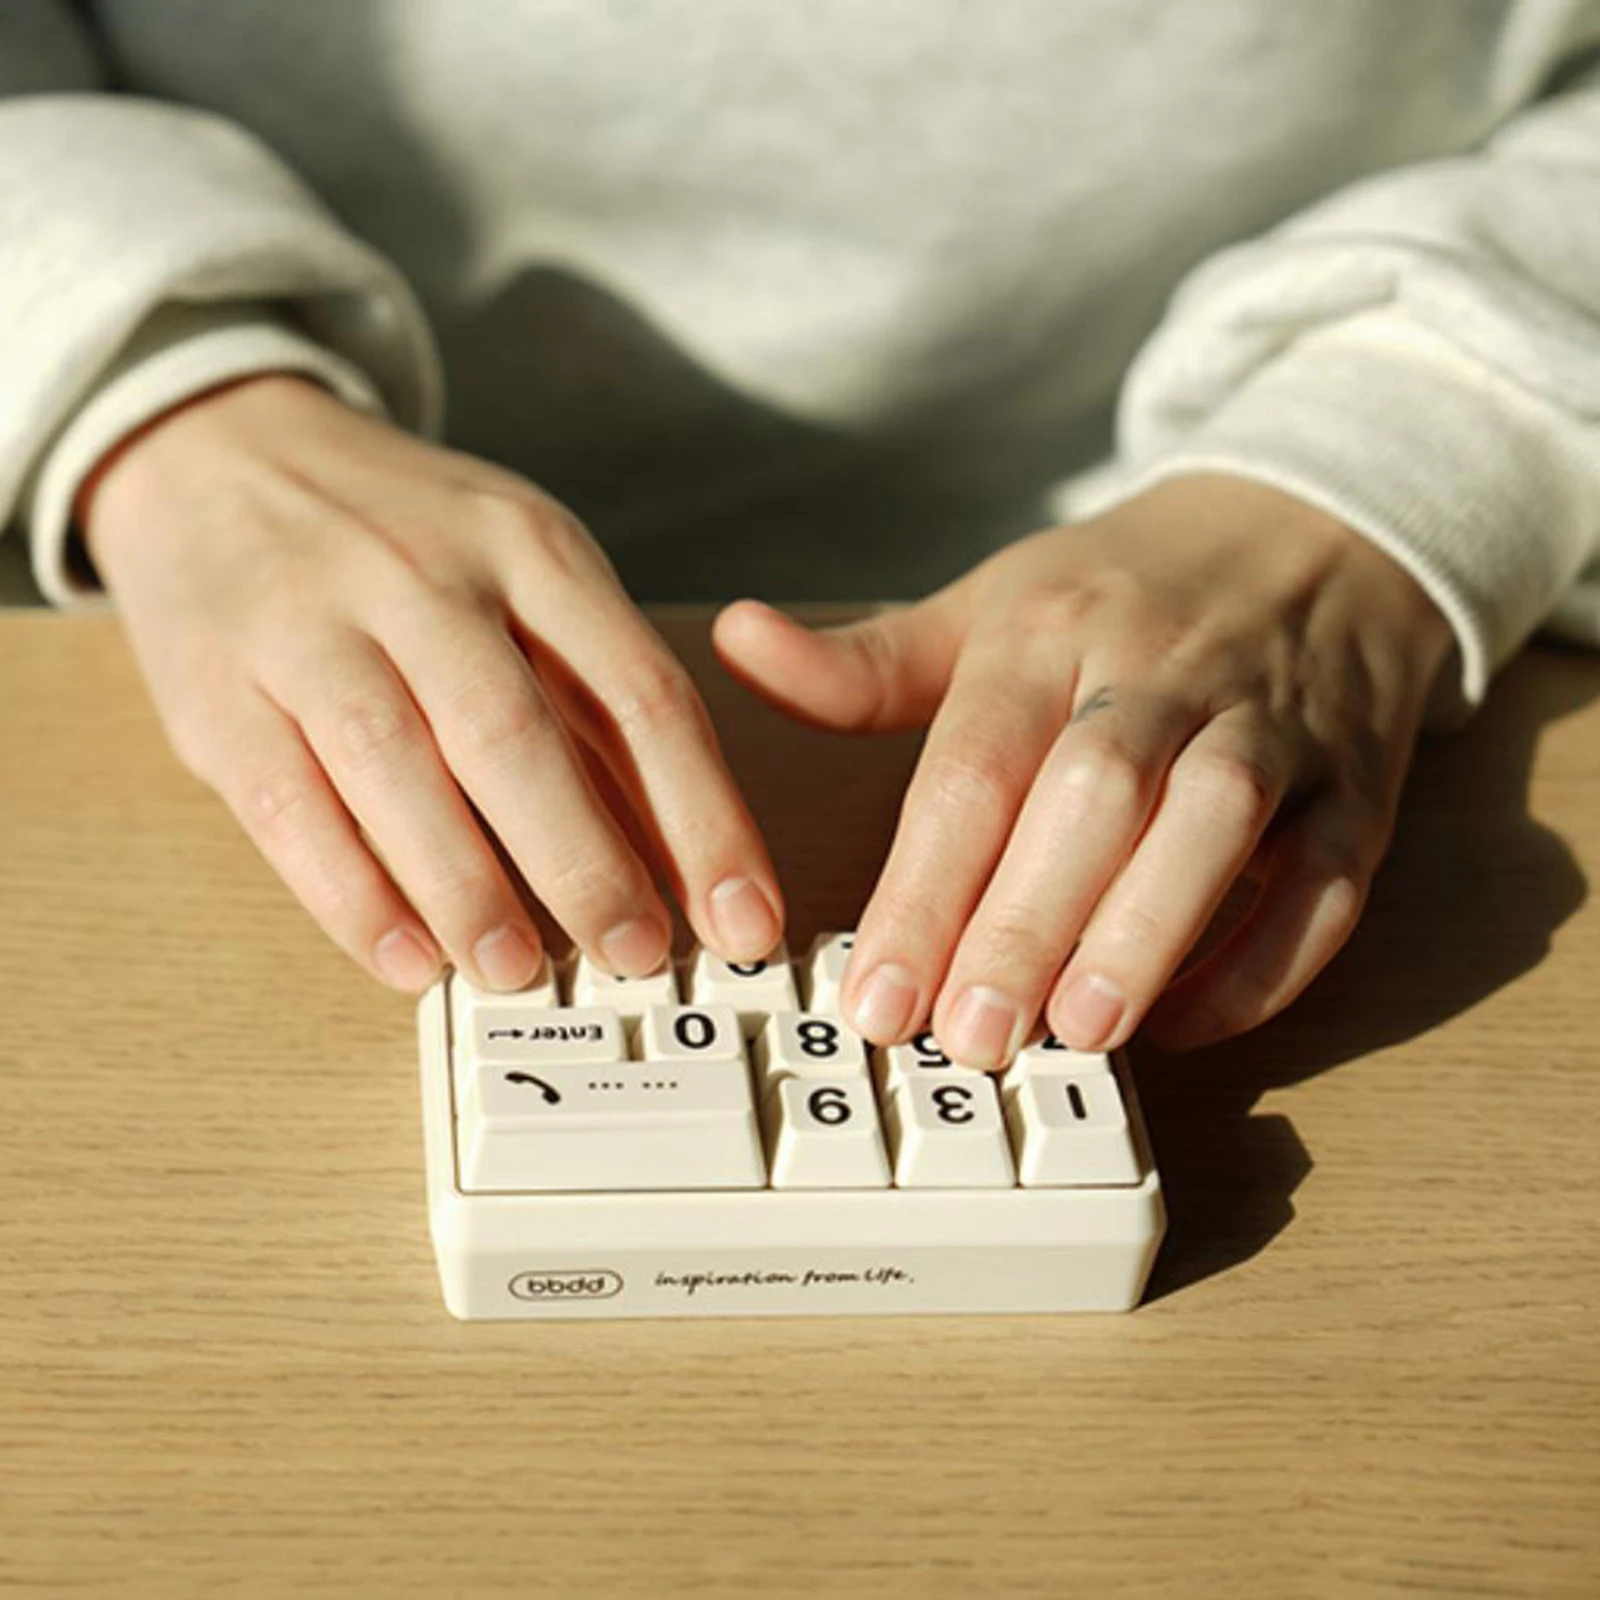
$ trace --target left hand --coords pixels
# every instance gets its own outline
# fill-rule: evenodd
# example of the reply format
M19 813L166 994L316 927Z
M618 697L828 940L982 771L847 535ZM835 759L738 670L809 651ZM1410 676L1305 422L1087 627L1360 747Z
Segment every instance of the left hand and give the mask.
M1262 880L1260 896L1219 948L1184 973L1150 1021L1158 1043L1180 1049L1244 1032L1290 1004L1353 930L1386 845L1429 692L1453 642L1449 624L1413 578L1377 547L1328 514L1276 490L1243 479L1200 475L1169 480L1096 519L1039 533L999 552L930 598L845 627L811 631L761 603L743 600L720 613L713 638L728 669L790 714L835 731L884 731L932 722L881 878L860 920L842 994L847 1018L869 1041L900 1042L926 1023L953 1060L993 1070L1005 1064L1044 1016L1052 1032L1080 1050L1115 1049L1140 1026L1240 876Z

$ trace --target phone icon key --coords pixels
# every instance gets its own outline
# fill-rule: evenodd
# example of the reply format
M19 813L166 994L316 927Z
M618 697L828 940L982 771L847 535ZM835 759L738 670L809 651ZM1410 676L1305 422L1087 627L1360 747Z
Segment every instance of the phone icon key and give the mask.
M507 1071L504 1075L505 1082L530 1085L540 1089L546 1104L555 1105L561 1103L561 1095L553 1086L538 1076L522 1071Z

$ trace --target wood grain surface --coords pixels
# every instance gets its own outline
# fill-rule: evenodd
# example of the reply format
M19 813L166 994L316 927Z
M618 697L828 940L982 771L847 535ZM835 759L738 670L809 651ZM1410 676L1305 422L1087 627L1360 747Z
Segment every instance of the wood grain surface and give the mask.
M1589 884L1600 865L1600 661L1542 646L1514 664L1474 723L1422 750L1395 845L1359 935L1297 1008L1250 1037L1193 1057L1134 1056L1174 1219L1147 1305L1128 1317L457 1325L441 1308L427 1239L410 1005L376 988L312 927L215 800L170 758L112 621L17 614L0 625L0 1593L51 1595L1068 1596L1572 1596L1600 1596L1600 919ZM699 676L780 864L797 941L855 916L883 856L915 740L856 741L803 732L762 709L710 665L704 610L659 614Z

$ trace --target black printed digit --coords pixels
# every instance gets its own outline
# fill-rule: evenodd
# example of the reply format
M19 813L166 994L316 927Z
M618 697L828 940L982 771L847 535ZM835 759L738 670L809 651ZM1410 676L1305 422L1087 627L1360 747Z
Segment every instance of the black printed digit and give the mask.
M768 964L764 959L751 962L743 963L728 963L728 971L741 977L752 978L758 976L767 969Z
M673 1022L673 1035L684 1049L701 1050L711 1046L715 1036L715 1026L711 1018L704 1013L695 1011L686 1011L679 1014Z
M813 1059L826 1059L838 1053L839 1047L839 1031L837 1025L824 1019L805 1019L797 1025L797 1034L802 1052Z
M1041 1049L1047 1051L1058 1051L1065 1052L1071 1048L1053 1034L1047 1034L1040 1045Z
M1069 1080L1065 1087L1070 1109L1077 1120L1082 1121L1088 1119L1088 1114L1081 1090L1078 1084Z
M945 1084L935 1089L931 1097L940 1121L952 1124L963 1124L973 1121L975 1114L971 1107L974 1096L972 1090L961 1085Z
M838 1126L851 1119L852 1113L844 1090L836 1086L824 1086L813 1090L807 1099L807 1109L813 1119L827 1126Z
M947 1067L951 1065L950 1059L939 1046L932 1030L925 1030L913 1036L910 1045L920 1067Z

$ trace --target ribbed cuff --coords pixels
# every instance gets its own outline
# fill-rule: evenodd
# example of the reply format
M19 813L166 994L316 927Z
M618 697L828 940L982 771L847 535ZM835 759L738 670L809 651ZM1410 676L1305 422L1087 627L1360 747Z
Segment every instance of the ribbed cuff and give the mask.
M81 558L74 559L72 509L79 490L101 460L141 426L199 394L240 377L269 372L296 372L321 382L348 405L378 416L386 413L376 387L358 369L279 320L264 305L243 304L167 305L150 317L111 366L103 383L52 443L23 502L35 580L49 602L68 609L101 610L107 603Z
M1437 686L1429 721L1458 721L1481 702L1492 672L1522 644L1581 569L1600 508L1600 438L1396 313L1380 309L1305 336L1250 376L1187 434L1135 469L1118 498L1125 499L1173 476L1202 471L1234 474L1276 487L1339 518L1383 550L1414 578L1447 618L1456 636L1459 670Z

